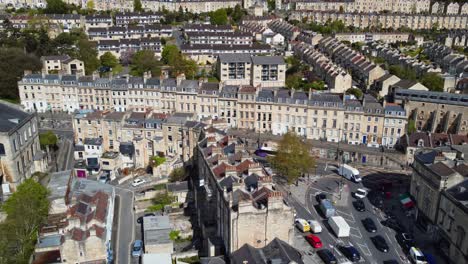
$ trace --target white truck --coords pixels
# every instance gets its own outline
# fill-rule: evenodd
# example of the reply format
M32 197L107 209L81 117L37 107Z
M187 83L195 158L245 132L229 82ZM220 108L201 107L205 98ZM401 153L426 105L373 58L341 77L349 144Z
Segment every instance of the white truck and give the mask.
M350 235L350 227L347 223L343 217L339 216L333 216L328 219L328 223L338 238L343 237L349 237Z
M342 164L338 169L338 174L351 181L356 182L361 182L362 180L363 179L359 176L359 172L357 169L350 166L346 164Z

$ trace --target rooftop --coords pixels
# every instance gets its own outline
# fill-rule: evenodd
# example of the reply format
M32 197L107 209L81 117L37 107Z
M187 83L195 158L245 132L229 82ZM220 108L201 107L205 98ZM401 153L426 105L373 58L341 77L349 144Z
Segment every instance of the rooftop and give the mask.
M17 106L10 103L5 103L7 102L0 101L0 132L9 132L16 128L20 126L34 115L23 111Z

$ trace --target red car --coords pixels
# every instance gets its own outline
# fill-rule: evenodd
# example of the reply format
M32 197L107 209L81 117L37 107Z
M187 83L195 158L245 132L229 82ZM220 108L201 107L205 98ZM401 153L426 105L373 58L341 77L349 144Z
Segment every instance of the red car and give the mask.
M313 248L322 248L322 243L319 237L311 234L310 234L305 237L306 239Z

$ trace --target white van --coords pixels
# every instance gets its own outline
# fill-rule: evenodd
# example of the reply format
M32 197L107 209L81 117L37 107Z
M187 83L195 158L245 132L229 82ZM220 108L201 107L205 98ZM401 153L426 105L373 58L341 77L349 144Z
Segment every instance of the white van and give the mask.
M428 263L425 256L424 255L421 250L415 247L411 247L409 251L409 257L412 263L417 264L426 264Z
M356 182L361 182L362 180L360 176L359 175L359 171L356 169L346 164L342 164L339 168L338 170L338 174L341 176L342 176L351 181Z
M318 234L316 233L321 233L322 231L322 227L318 221L314 220L307 220L308 223L310 227L310 231L313 233Z
M302 232L304 232L302 233L308 232L310 231L310 227L307 221L303 219L299 218L298 217L295 221L295 224L298 229Z

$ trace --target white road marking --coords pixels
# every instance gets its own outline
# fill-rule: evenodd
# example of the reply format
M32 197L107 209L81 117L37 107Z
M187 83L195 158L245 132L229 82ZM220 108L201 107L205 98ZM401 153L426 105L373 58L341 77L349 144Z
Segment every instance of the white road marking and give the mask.
M391 244L393 244L393 243L388 234L385 232L385 235Z
M355 223L355 221L353 216L338 210L336 210L337 214L343 217L344 219L353 224Z
M351 229L350 235L356 237L360 239L363 237L362 234L359 229L354 227L350 227ZM353 234L356 232L357 232L357 234Z
M323 190L313 187L308 187L311 189L313 189L323 193L333 194L335 193Z
M368 256L372 256L372 254L369 248L365 242L365 244L361 244L357 243L358 247L360 248L364 255Z

